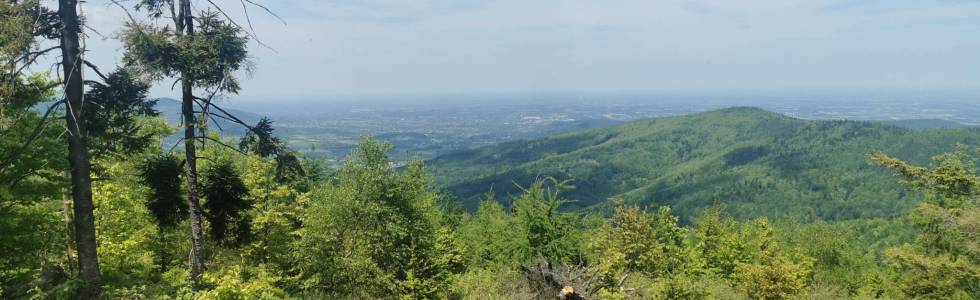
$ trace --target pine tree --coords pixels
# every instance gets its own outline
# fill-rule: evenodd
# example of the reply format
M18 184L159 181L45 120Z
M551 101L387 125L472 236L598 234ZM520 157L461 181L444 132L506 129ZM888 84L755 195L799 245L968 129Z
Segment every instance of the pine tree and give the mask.
M873 155L873 160L893 170L908 186L925 193L925 199L907 216L917 230L915 242L888 249L886 254L900 271L900 289L905 296L912 298L951 299L975 299L980 296L980 230L980 178L975 171L975 160L962 148L955 152L934 157L932 168L917 167L895 158L879 153Z
M224 118L233 120L245 126L249 126L210 101L219 92L237 93L240 87L232 73L246 66L248 38L242 29L229 20L222 19L219 12L205 11L195 16L189 0L170 1L166 0L145 0L137 4L136 9L146 9L151 16L159 18L163 15L162 11L166 9L172 12L173 30L168 27L160 28L131 19L123 38L126 50L125 59L129 65L136 68L143 75L154 80L169 76L179 77L181 85L181 111L183 127L184 159L188 212L191 225L191 275L195 288L201 288L206 259L203 215L200 199L197 146L210 138L204 134L199 134L197 128L206 124L211 107L219 110ZM211 90L208 98L195 95L195 89Z

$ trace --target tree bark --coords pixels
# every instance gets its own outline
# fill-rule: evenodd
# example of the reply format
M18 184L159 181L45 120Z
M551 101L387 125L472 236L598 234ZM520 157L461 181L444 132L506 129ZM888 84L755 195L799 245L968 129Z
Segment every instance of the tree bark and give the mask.
M190 255L191 273L192 281L196 289L202 285L200 281L204 271L204 264L205 256L203 229L201 208L197 190L198 184L197 180L196 155L195 116L193 110L193 96L191 92L192 86L188 79L182 80L183 90L182 111L184 122L186 166L186 173L188 200L188 204L191 226L192 249Z
M79 42L80 25L77 10L77 0L59 0L59 15L62 21L61 36L62 63L64 74L64 92L67 102L66 115L68 147L68 157L71 176L76 248L78 253L79 275L82 285L77 296L81 299L96 299L102 296L101 278L98 261L94 213L91 184L91 169L86 141L84 124L80 120L83 103L82 55Z
M202 285L201 279L205 270L205 249L203 231L202 215L198 191L196 156L196 144L197 140L195 128L196 122L194 111L193 81L189 74L183 71L181 75L182 91L182 111L184 127L184 137L186 164L186 174L189 214L191 225L191 239L192 245L189 257L191 268L191 278L194 290L199 289ZM189 0L179 0L179 14L177 26L179 32L188 36L194 36L193 19Z

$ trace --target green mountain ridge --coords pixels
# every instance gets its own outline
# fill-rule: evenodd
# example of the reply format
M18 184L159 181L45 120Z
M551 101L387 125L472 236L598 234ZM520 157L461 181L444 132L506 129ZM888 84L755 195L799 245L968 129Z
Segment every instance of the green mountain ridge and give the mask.
M954 121L938 119L909 119L907 120L900 120L878 121L880 123L893 126L916 130L943 129L964 129L976 127L976 126L961 123Z
M430 161L428 165L439 185L461 201L466 209L473 210L484 196L491 191L504 202L536 179L548 177L571 181L576 188L563 192L570 202L564 205L567 210L607 210L609 198L617 198L629 203L647 207L669 205L687 222L703 209L718 203L723 204L734 216L742 218L761 216L780 218L791 215L808 220L843 220L900 215L914 204L918 196L900 186L891 173L870 163L868 157L876 150L921 165L929 164L929 157L950 150L955 144L979 145L980 129L945 129L915 130L871 122L801 120L756 108L737 107L692 115L639 120L618 125L563 134L541 139L510 142L442 156Z

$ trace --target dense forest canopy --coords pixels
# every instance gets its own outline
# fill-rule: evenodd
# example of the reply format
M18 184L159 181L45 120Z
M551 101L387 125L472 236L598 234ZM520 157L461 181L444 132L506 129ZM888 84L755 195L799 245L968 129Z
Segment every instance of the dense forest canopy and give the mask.
M980 295L980 177L976 171L980 130L912 130L872 123L803 121L751 108L735 108L690 116L644 120L531 141L518 141L451 155L427 162L415 158L402 167L391 160L392 144L365 137L340 166L331 167L285 146L268 118L249 123L212 101L216 95L231 95L246 87L233 75L248 67L248 41L255 37L212 1L156 0L111 3L131 12L121 36L125 57L118 67L102 68L84 59L83 37L90 31L74 0L59 0L55 9L30 1L0 1L0 189L0 299L882 299L977 299ZM165 122L147 92L151 84L169 78L181 90L179 126ZM28 73L39 57L59 51L60 76ZM215 119L241 127L242 136L225 135ZM247 0L237 4L267 10L263 5ZM163 142L180 131L181 141Z
M926 164L931 156L950 151L958 144L977 145L980 140L980 131L973 129L910 130L868 122L800 120L754 108L733 108L701 114L635 121L620 125L564 134L544 139L511 142L443 156L430 161L429 165L439 184L471 210L475 209L482 195L492 190L500 198L505 200L520 194L520 186L548 176L568 181L576 187L565 194L572 202L566 208L611 211L605 200L613 197L638 206L669 205L688 224L702 209L723 202L730 213L739 218L767 217L774 218L790 214L809 220L849 220L861 218L892 217L903 214L917 202L918 195L901 188L886 171L869 165L868 156L872 151L881 151L917 164Z
M878 152L866 157L869 169L893 169L899 177L889 177L920 204L896 217L860 218L832 223L796 218L737 218L730 213L729 202L721 201L698 211L685 226L669 206L640 206L618 199L605 202L611 211L575 211L566 195L578 188L550 176L530 183L509 202L486 193L475 211L463 211L459 201L437 189L425 163L417 160L402 169L394 166L387 156L391 144L366 139L341 168L332 169L304 158L304 176L280 177L275 159L209 142L200 153L213 159L202 161L204 204L211 265L203 278L207 286L195 292L189 279L186 206L180 180L182 160L154 146L117 161L96 160L104 179L93 182L100 260L108 298L278 299L283 298L554 298L565 290L585 298L614 299L648 298L679 299L912 298L921 297L970 299L977 293L976 190L975 150L962 146L929 161L924 169ZM20 195L31 202L5 204L3 252L18 254L4 257L3 287L5 297L71 297L76 286L65 253L58 193ZM173 130L161 126L153 144ZM231 145L235 140L212 133L212 138Z

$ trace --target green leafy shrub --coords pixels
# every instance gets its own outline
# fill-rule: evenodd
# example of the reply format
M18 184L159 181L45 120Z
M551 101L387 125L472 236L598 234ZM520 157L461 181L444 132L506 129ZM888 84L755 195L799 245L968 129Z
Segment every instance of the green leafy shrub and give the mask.
M435 204L440 196L430 188L430 179L424 174L422 162L414 161L403 170L393 167L387 156L391 144L364 140L339 173L337 186L322 186L312 191L310 207L303 216L304 227L301 231L298 254L303 263L300 268L305 276L305 286L309 289L347 294L353 297L389 297L396 295L418 298L431 298L447 293L453 276L463 270L462 255L452 232L444 229L439 222L441 212Z

